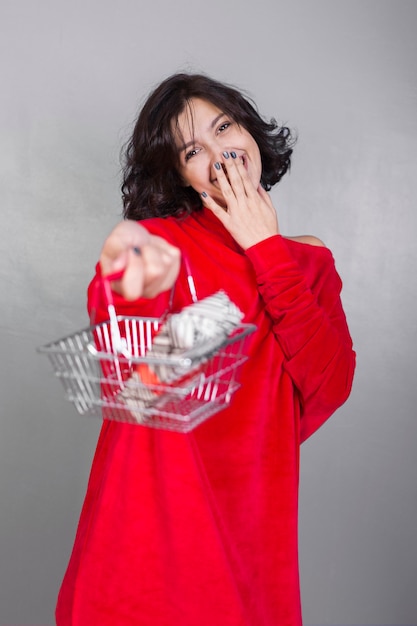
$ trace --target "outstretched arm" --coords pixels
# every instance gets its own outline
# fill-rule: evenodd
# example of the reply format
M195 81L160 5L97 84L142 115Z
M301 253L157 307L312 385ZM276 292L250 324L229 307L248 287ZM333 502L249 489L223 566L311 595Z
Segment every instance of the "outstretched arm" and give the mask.
M123 221L116 226L105 241L96 270L96 274L88 288L88 308L91 319L95 324L108 319L107 303L103 297L102 278L114 275L119 275L116 280L111 281L114 304L118 313L122 315L137 315L139 310L142 316L160 316L168 309L169 291L175 282L179 273L181 256L179 249L171 245L163 238L150 234L143 226L133 221Z
M171 288L178 276L180 265L180 251L162 238L151 234L142 226L136 222L128 220L120 223L115 227L106 240L103 246L100 257L100 264L102 277L124 271L122 278L112 284L113 290L128 300L134 300L140 297L153 298L162 292Z

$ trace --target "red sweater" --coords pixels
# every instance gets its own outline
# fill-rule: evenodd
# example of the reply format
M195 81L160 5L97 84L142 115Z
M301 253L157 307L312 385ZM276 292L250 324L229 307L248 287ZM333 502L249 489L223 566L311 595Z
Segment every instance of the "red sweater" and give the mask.
M184 218L152 219L141 224L187 252L199 299L223 288L245 314L245 321L258 325L249 345L249 359L243 368L242 385L229 408L215 415L188 434L157 430L141 426L104 421L101 431L70 562L59 595L56 614L58 626L295 626L301 625L297 544L297 519L300 442L313 433L348 397L353 376L355 357L340 300L341 283L329 249L295 242L275 235L243 252L213 214L205 210ZM159 315L167 309L167 292L155 299L127 302L116 296L118 314ZM174 309L191 302L183 271L175 289ZM106 311L100 311L99 319L106 318Z

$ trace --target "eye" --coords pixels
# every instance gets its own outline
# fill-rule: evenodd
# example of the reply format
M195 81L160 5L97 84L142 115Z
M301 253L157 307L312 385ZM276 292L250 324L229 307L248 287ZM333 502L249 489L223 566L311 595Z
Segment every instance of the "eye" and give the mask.
M218 128L218 132L220 133L226 130L231 124L231 122L227 121L225 122L223 122Z
M198 153L198 149L196 148L191 149L193 150L188 151L185 155L185 160L186 162Z

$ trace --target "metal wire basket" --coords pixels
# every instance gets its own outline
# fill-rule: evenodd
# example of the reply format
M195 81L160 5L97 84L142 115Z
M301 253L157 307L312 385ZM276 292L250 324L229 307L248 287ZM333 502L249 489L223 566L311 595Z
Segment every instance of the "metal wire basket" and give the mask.
M246 360L245 347L247 339L256 327L250 324L238 324L229 335L220 342L213 341L165 356L153 355L151 351L154 339L165 320L156 318L116 316L113 304L108 304L109 320L100 324L91 326L73 334L38 348L38 351L49 357L56 375L64 387L66 396L80 414L95 415L108 419L187 433L205 420L228 405L239 386L239 378L241 367ZM155 369L162 366L167 374L163 382L154 375Z

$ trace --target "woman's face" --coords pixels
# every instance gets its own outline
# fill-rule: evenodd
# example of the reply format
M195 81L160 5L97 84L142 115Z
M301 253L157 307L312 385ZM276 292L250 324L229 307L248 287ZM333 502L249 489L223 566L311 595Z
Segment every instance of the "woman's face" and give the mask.
M238 158L242 159L251 181L257 190L260 183L262 168L260 152L256 142L250 134L230 117L211 103L201 99L196 98L190 100L189 104L179 116L177 125L173 128L177 147L179 151L179 171L185 186L190 186L200 194L204 191L223 207L225 203L216 176L215 162L224 162L223 152L235 152Z

